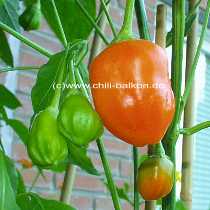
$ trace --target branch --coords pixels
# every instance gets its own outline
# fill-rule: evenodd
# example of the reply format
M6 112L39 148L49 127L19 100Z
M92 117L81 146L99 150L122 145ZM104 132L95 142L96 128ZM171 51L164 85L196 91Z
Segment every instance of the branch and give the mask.
M101 2L101 4L106 16L111 28L113 34L115 38L117 37L117 33L113 23L113 21L110 15L109 14L106 4L104 1L105 0L100 0Z
M182 104L181 111L183 112L185 106L191 90L192 85L194 80L196 68L198 63L201 52L202 47L204 39L205 34L207 29L209 17L210 11L210 0L208 0L208 2L207 7L205 11L204 22L202 28L202 30L199 42L196 53L189 75L189 78L186 83L186 88L184 94L182 98Z
M83 6L79 0L76 0L76 2L84 14L90 22L95 29L106 45L109 45L109 41L107 39L104 35L100 28L98 26L96 22L95 21L88 12Z
M2 22L0 20L0 28L5 31L7 32L16 38L32 48L37 51L43 55L47 57L51 57L51 53L39 45L35 43L26 37L21 34L17 32L13 29Z
M210 127L210 121L205 121L207 122L204 122L190 128L186 128L180 129L180 134L187 135L191 135L196 133L202 130Z

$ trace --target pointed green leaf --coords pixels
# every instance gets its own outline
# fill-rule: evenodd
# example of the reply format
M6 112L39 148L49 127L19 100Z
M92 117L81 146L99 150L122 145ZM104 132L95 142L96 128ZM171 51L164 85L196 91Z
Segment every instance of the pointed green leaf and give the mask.
M72 210L76 210L76 209L72 207L61 202L56 201L54 200L50 200L42 198L36 194L34 193L24 193L26 194L21 194L17 196L17 202L18 204L21 208L21 210L27 210L31 209L36 210Z
M55 1L57 8L63 27L68 43L76 39L86 39L89 35L92 29L92 26L75 2L75 0L58 0L60 1ZM59 28L57 25L52 5L51 0L41 0L42 7L42 11L48 23L60 40L62 40L61 36L60 35ZM95 18L96 12L96 1L94 0L85 0L81 1L83 5L87 10L92 17Z
M15 132L25 145L26 145L29 137L29 131L27 127L20 121L15 119L9 119L8 118L7 123Z
M19 8L19 0L3 0L1 4L0 5L0 21L6 24L15 30L19 32L20 32L20 28L18 20L19 16L18 14Z
M0 209L3 210L19 210L21 209L17 206L16 202L14 189L13 189L9 174L8 175L7 162L5 156L1 150L0 151Z
M6 107L11 109L15 109L21 106L21 103L20 102L13 93L10 92L6 87L1 84L0 85L0 106L6 106Z
M87 155L87 149L85 148L78 147L75 145L69 142L68 144L70 157L70 161L71 163L76 165L80 167L80 168L84 170L88 173L94 175L99 175L99 173L95 167L94 166L91 160Z
M12 66L13 66L13 58L11 50L9 45L8 42L7 38L4 32L0 29L0 47L1 45L0 50L0 59L2 59L7 65Z

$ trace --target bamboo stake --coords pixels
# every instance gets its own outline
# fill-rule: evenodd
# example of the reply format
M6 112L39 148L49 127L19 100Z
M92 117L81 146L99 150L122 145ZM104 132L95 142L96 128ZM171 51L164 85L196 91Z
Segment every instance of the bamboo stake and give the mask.
M71 164L70 163L65 173L63 187L61 192L60 201L64 202L64 203L68 204L70 203L73 187L76 175L76 166L75 166Z
M181 192L180 196L186 205L186 207L190 210L192 209L192 169L193 157L194 143L194 139L193 135L189 136L184 135L183 139L182 152L182 177ZM192 28L187 38L187 46L186 67L186 80L185 78L186 82L188 78L188 74L191 68L196 51L197 41L197 27L198 19L197 17L192 26ZM192 127L194 124L195 119L194 115L195 111L195 83L194 85L193 83L191 92L187 102L184 114L184 127ZM198 1L199 0L189 0L189 9L191 9L195 6Z
M165 48L166 44L166 25L167 9L165 5L161 4L157 6L156 23L156 35L155 40L156 44L157 44L163 48ZM156 201L146 201L145 204L145 210L155 210L156 208ZM148 148L148 154L150 155L152 152L152 148L150 145Z

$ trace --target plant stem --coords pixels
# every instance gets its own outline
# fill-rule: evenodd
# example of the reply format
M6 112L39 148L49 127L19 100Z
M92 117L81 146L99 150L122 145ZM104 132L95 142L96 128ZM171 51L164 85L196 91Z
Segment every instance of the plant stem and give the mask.
M109 187L113 202L115 210L121 210L121 207L118 193L112 175L109 163L107 159L107 154L106 156L105 148L103 143L103 139L100 138L96 140L99 152L103 166L107 181ZM82 87L86 93L86 97L90 100L89 95L88 96L87 91L88 91L85 85L83 80L81 80Z
M41 54L47 57L51 57L52 54L48 51L39 45L35 43L29 39L17 32L10 27L0 21L0 28L5 31L12 35L16 38L21 41L25 44L29 46L40 53Z
M116 39L115 39L111 42L118 42L126 40L133 39L133 29L132 31L133 18L134 8L135 0L127 0L126 5L124 17L123 25Z
M151 40L148 24L146 12L144 2L144 0L135 0L135 9L137 20L138 28L140 36L142 39Z
M109 41L107 39L104 35L100 28L98 26L96 22L95 21L88 12L83 6L79 0L76 0L76 2L82 11L90 22L95 29L106 45L109 45Z
M22 66L18 67L6 67L0 68L0 73L11 71L17 71L15 70L22 71L36 70L40 69L40 66Z
M175 210L176 198L176 184L174 184L172 190L166 197L162 199L162 210ZM170 144L167 148L166 154L170 157L171 161L174 163L174 168L176 169L176 152L175 148L176 148L175 144ZM174 183L175 181L175 174L176 170L175 169L174 171Z
M50 0L52 1L53 9L57 23L60 34L65 48L66 48L68 43L66 38L65 34L61 21L57 8L55 2L55 0Z
M202 130L210 127L210 121L205 121L207 122L204 122L190 128L186 128L180 129L180 134L187 135L191 135L196 133Z
M110 15L109 14L107 7L104 1L105 0L100 0L101 2L101 4L106 15L108 21L110 25L112 32L115 38L116 36L117 38L117 33L115 28L114 25L113 21Z
M145 201L145 210L155 210L156 208L156 201Z
M183 57L184 40L185 22L185 1L181 0L177 0L173 1L173 11L172 9L173 17L173 25L172 46L172 74L171 72L172 78L172 88L175 96L176 104L176 111L174 119L173 126L175 127L179 121L180 115L180 103L181 99L182 79L182 73L183 67L182 69Z
M201 52L202 46L204 41L204 37L207 29L209 17L210 11L210 0L208 0L207 7L205 11L204 20L204 21L202 25L202 30L201 35L200 37L198 46L196 52L195 58L194 58L192 66L190 72L189 79L187 80L186 87L184 94L182 98L181 108L181 112L183 112L185 106L190 93L193 82L195 75L195 73L198 62Z
M66 68L67 62L66 64L66 60L68 56L69 48L67 48L65 52L65 54L63 58L61 60L59 64L60 70L59 68L57 73L58 75L57 79L56 84L62 83L63 81L64 73ZM51 102L50 106L55 108L58 109L59 103L60 102L61 90L55 87L56 88L54 94L54 95Z
M138 185L137 181L138 173L138 161L139 157L138 152L138 148L134 147L133 148L133 160L134 176L134 210L139 210L139 204L140 206L139 198Z
M104 147L103 140L99 138L97 141L97 145L99 150L100 155L103 165L104 169L108 184L112 198L115 210L121 210L121 208L118 194L116 188L116 186L113 180L110 168L109 162L107 161L106 154Z

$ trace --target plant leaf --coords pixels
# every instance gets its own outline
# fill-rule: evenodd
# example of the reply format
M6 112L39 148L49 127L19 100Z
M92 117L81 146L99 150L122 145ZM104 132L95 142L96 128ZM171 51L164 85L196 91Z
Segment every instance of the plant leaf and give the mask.
M17 196L17 202L18 204L21 208L21 210L27 210L31 209L36 210L62 210L76 210L76 209L72 207L61 202L56 201L54 200L50 200L42 198L36 194L34 193L25 193Z
M12 128L22 141L26 146L29 136L29 131L27 127L20 121L15 119L9 119L6 121L8 125Z
M19 32L20 32L20 28L18 20L19 16L18 14L19 8L19 0L3 0L0 5L0 21L6 24L15 30Z
M6 36L4 32L0 29L0 46L1 44L0 51L0 59L2 59L7 65L12 66L13 66L13 58L11 50Z
M37 113L42 110L46 108L50 103L52 99L54 93L53 84L55 82L57 74L62 63L61 61L65 54L66 53L62 52L52 56L47 64L43 65L40 69L38 73L36 83L32 89L31 95L32 99L32 103L34 111L34 113Z
M13 93L10 92L6 87L1 84L0 85L0 106L6 106L6 107L11 109L15 109L21 106L21 103L20 102Z
M85 148L78 147L70 142L68 142L69 151L70 157L70 162L75 165L79 166L80 168L84 170L88 173L94 175L99 176L99 172L97 170L94 166L91 160L87 155L87 149Z
M11 183L10 177L8 173L7 162L5 156L1 150L0 151L0 209L5 210L19 210L21 209L17 206L15 198L15 193Z
M76 39L86 39L89 35L92 29L92 25L89 22L76 3L75 0L58 0L60 1L55 1L57 8L63 27L66 37L68 42L72 42ZM53 9L51 0L41 0L42 10L43 13L49 25L54 32L61 41L62 41L55 17L54 12L53 14ZM96 14L96 1L94 0L85 0L81 1L83 5L88 11L91 16L95 18Z

